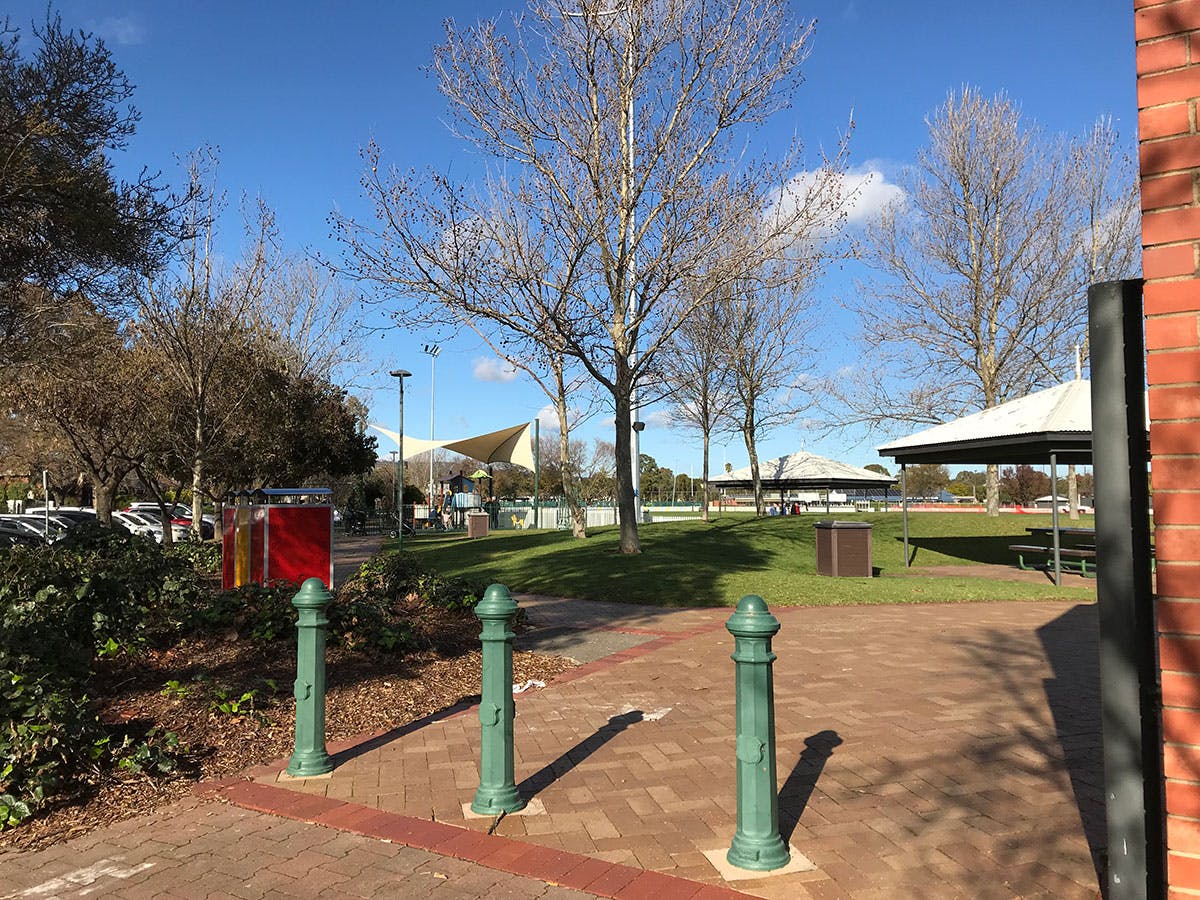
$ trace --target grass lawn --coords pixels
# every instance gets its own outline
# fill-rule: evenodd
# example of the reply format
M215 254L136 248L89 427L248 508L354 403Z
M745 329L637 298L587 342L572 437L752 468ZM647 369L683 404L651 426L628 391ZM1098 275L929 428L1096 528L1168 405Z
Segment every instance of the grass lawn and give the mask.
M874 524L873 562L880 577L866 579L818 577L815 573L814 524L821 516L763 518L724 516L707 525L698 521L662 522L641 526L642 554L635 556L620 555L618 530L614 527L591 530L587 541L575 541L567 531L502 532L471 541L460 535L420 536L403 545L439 571L502 583L513 591L669 606L734 605L743 594L760 593L771 604L820 605L1064 598L1079 601L1095 597L1091 588L1056 588L1051 584L1010 582L978 577L904 576L901 514L881 513L860 517ZM1015 556L1007 550L1008 544L1027 541L1026 527L1050 524L1050 515L1003 515L996 519L973 513L911 513L910 542L915 567L992 563L1015 565ZM1088 517L1076 525L1092 526Z

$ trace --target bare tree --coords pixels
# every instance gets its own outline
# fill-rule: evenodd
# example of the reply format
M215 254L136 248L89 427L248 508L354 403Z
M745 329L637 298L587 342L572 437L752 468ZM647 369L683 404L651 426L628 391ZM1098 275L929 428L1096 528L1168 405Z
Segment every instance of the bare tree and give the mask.
M161 378L172 387L174 413L187 420L178 432L177 454L190 472L193 509L192 528L198 536L201 526L206 467L239 416L249 415L254 392L232 374L240 369L235 356L245 353L268 281L273 252L274 226L270 211L259 203L249 227L249 245L242 259L227 272L219 266L213 245L215 213L221 202L215 188L216 156L210 152L200 152L189 160L189 176L193 190L184 214L190 237L181 247L181 260L177 270L145 283L137 312L141 342L154 350Z
M975 409L988 408L1054 381L1073 340L1084 328L1086 312L1079 295L1078 242L1091 209L1091 234L1109 236L1099 225L1108 215L1102 202L1090 207L1078 195L1075 175L1084 167L1067 142L1023 123L1018 107L1003 94L987 99L973 88L952 93L928 121L930 142L903 181L907 198L886 210L878 224L868 230L864 259L879 275L862 288L859 308L868 355L880 361L878 369L861 372L855 391L839 392L847 411L841 419L877 424L883 421L936 422ZM990 466L987 478L987 511L994 516L999 510L998 468Z
M1134 277L1140 269L1140 192L1137 165L1130 152L1122 152L1119 135L1108 118L1097 121L1084 139L1071 145L1069 183L1081 206L1081 216L1074 242L1076 271L1074 276L1077 304L1086 309L1086 291L1090 285L1103 281ZM1068 502L1070 519L1079 519L1079 492L1076 466L1068 465ZM1076 341L1079 371L1089 354L1088 332L1085 328ZM1055 360L1054 372L1061 377L1068 367L1060 360Z
M775 429L794 421L810 403L805 382L809 369L804 336L808 330L803 275L790 266L774 264L760 267L753 277L743 278L733 286L727 306L729 322L727 355L733 394L732 415L746 447L750 463L757 515L765 514L757 449L757 441Z
M728 363L731 303L713 302L695 311L676 333L663 365L672 401L671 423L675 427L699 433L702 440L703 521L709 522L709 488L710 444L712 437L734 428L735 424L730 412L734 395L731 372Z
M314 378L330 382L362 361L361 331L354 318L361 308L363 298L338 282L336 276L306 257L291 255L274 260L261 291L251 295L257 304L253 313L258 331L277 348L277 355L290 376L301 379Z
M630 429L636 393L681 322L712 298L689 290L705 272L744 271L753 260L778 251L781 237L799 243L837 214L835 170L842 157L801 183L789 178L798 165L795 151L778 160L752 159L744 151L749 131L790 103L814 26L794 27L787 5L777 0L629 0L614 8L603 0L533 0L528 18L517 18L508 33L488 22L462 30L450 22L446 43L436 49L433 70L450 107L452 128L501 171L479 195L431 172L423 178L387 170L378 147L369 147L363 185L375 207L376 224L339 220L354 272L388 292L408 319L433 320L451 306L461 319L487 319L514 336L576 359L613 400L622 552L640 553L632 482ZM488 222L497 209L509 209L570 252L583 251L577 284L564 305L550 308L478 286L497 275ZM515 202L493 202L500 184Z

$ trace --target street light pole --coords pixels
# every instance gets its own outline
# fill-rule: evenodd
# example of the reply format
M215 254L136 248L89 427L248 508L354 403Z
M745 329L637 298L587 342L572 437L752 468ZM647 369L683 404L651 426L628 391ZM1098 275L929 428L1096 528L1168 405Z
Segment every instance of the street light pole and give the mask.
M627 30L623 58L624 77L627 92L625 108L625 157L622 174L624 195L631 198L635 181L635 102L633 86L634 40L634 9L630 2L595 12L596 16L606 16L626 12L628 19L626 25ZM634 496L635 521L640 523L642 516L640 457L640 434L646 423L639 421L638 392L635 379L630 392L630 406L632 418L630 439L631 449L631 480ZM628 288L624 319L626 327L638 318L640 311L637 307L635 255L636 243L628 246L627 274ZM629 212L628 239L633 241L637 228L637 206L632 204ZM630 363L636 367L638 350L636 335L630 347ZM586 18L586 13L563 12L568 18Z
M422 351L431 357L430 411L430 437L431 445L435 440L435 367L436 359L440 352L440 346L436 344L425 344ZM428 490L427 499L432 507L433 502L434 482L435 446L430 446L430 453Z
M412 373L401 369L390 371L390 375L398 379L398 448L395 465L396 469L395 477L396 483L396 506L398 518L398 527L397 531L398 549L402 549L403 543L403 457L404 405L404 378L411 377Z

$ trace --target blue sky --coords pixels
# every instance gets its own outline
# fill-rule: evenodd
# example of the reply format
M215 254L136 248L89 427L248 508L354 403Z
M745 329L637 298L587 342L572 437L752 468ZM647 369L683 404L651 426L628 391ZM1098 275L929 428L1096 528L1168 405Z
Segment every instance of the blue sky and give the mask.
M359 149L373 136L400 168L434 166L467 175L479 166L442 123L444 107L433 80L423 72L448 16L465 23L523 8L517 0L417 2L237 2L175 3L66 0L56 6L67 26L90 28L102 36L137 89L134 101L143 114L139 131L118 167L127 174L145 165L176 177L176 157L206 143L221 148L221 184L231 197L260 194L275 209L285 245L337 255L326 218L334 207L353 216L367 212L359 194ZM1002 90L1021 103L1025 115L1052 131L1079 133L1102 115L1110 116L1130 146L1135 139L1136 117L1132 5L1126 0L987 3L821 1L792 3L796 16L819 20L814 45L794 107L772 120L765 139L798 133L808 147L831 146L853 110L856 125L850 151L855 170L877 172L877 189L911 161L926 139L925 118L952 90L971 83L988 95ZM494 362L472 334L441 335L435 387L438 437L464 437L533 418L546 402L535 386L499 379ZM420 349L433 335L395 331L370 337L370 365L356 379L379 424L395 428L395 382L385 372L398 366L414 371L406 390L406 432L422 438L429 435L430 361ZM852 325L832 300L853 296L854 265L831 271L817 289L820 371L829 372L853 362ZM860 465L878 460L871 441L852 434L823 437L796 428L780 430L761 443L764 459L802 448ZM677 471L699 472L699 438L664 427L651 410L641 449ZM8 0L8 15L22 30L45 17L45 0ZM725 460L740 468L747 458L738 438L714 451L714 470ZM236 254L240 239L234 217L224 232L225 252ZM583 428L583 437L612 435L598 417Z

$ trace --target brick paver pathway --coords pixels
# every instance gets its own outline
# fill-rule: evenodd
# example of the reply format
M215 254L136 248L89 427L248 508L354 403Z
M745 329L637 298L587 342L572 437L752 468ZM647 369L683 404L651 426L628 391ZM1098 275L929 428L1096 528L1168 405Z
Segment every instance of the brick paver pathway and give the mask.
M1097 897L1099 882L1093 860L1104 840L1095 607L1052 602L775 610L784 626L776 641L776 711L781 808L785 837L817 866L810 872L732 883L739 891L778 898ZM517 775L524 793L545 805L543 815L467 821L462 810L477 786L478 723L471 710L399 736L340 751L338 768L329 778L277 784L275 771L258 771L259 793L231 786L229 799L303 818L400 831L433 821L475 831L435 833L426 845L467 859L520 857L549 881L567 867L582 872L579 855L619 866L585 887L602 896L699 896L697 883L724 884L701 852L727 846L735 828L731 639L722 626L729 610L645 611L642 625L618 623L651 639L566 674L543 691L522 695L517 708ZM632 881L629 868L692 879L692 888L677 882ZM645 889L626 894L609 889L613 877ZM307 809L296 792L328 798ZM587 605L571 604L559 613L586 616ZM547 848L545 856L530 855L529 843Z
M0 899L98 897L132 900L136 898L241 898L247 900L266 898L446 898L520 898L524 900L583 900L595 896L426 851L210 801L191 799L163 809L151 816L130 820L40 852L0 856Z

